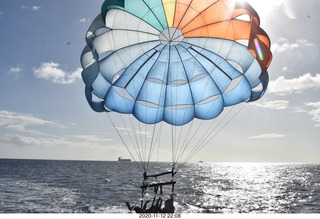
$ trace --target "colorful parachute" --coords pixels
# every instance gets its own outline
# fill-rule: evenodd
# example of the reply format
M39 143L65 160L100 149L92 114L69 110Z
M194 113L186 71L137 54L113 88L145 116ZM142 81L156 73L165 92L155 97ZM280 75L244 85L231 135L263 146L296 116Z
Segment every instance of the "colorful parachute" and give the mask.
M270 41L266 33L259 27L260 23L258 15L252 7L247 3L228 0L106 0L102 6L101 14L93 22L86 36L87 45L82 53L81 62L84 69L82 75L86 88L86 97L92 109L98 112L111 111L127 114L132 114L143 123L152 124L164 121L173 125L183 125L195 118L202 119L211 119L217 117L225 107L237 104L246 101L255 101L263 95L267 87L268 81L267 69L271 61Z
M102 6L101 13L95 19L87 32L86 39L87 44L81 56L81 61L83 68L82 77L86 86L85 91L88 102L93 110L97 112L115 112L121 115L125 114L132 115L143 124L157 124L164 121L173 127L179 127L188 124L196 118L203 121L215 118L228 106L236 105L242 102L259 100L266 91L269 79L267 69L270 64L272 57L270 50L270 40L268 36L260 27L259 17L255 10L246 2L227 0L106 0ZM190 141L189 137L197 135L189 132L190 128L187 132L186 137L173 137L176 131L172 131L172 143L173 161L178 162ZM154 127L149 150L147 146L140 146L145 142L137 137L131 142L135 149L140 160L151 159L143 154L151 154L155 147L154 139L161 138L155 135L156 130ZM215 134L208 129L206 133L192 149L186 159L187 161L212 138ZM132 128L127 128L127 138L141 131L129 132ZM179 145L181 141L185 141L179 149L174 144ZM145 152L141 153L143 147Z

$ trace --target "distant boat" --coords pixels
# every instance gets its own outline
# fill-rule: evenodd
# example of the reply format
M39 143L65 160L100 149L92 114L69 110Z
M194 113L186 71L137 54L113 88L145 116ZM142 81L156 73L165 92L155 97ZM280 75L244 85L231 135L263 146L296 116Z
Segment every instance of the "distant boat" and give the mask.
M131 162L131 159L122 159L122 157L118 157L118 161L121 162Z

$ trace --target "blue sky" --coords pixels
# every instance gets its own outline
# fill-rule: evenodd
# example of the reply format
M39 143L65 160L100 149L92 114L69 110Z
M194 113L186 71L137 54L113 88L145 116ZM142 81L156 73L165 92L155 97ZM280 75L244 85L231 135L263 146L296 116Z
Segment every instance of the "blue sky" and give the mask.
M0 90L0 158L72 159L89 160L114 160L119 156L130 157L105 114L94 113L87 104L84 94L84 85L81 79L80 55L85 45L85 34L92 21L100 12L102 0L1 0L0 5L0 25L1 29L0 42ZM320 74L318 61L320 57L319 47L320 43L318 24L320 19L320 0L273 0L263 1L252 0L249 1L261 16L262 27L269 35L272 41L273 61L269 69L270 83L267 93L261 100L246 105L235 119L201 151L194 157L194 161L201 160L212 162L320 162L319 132L320 128ZM164 140L161 146L160 160L167 160L170 150Z

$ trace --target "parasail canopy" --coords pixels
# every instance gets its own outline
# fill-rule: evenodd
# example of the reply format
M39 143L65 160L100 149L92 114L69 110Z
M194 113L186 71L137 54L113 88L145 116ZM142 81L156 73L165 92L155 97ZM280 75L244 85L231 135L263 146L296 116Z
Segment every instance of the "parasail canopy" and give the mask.
M270 41L266 33L259 27L260 23L258 15L252 7L247 3L229 0L106 0L102 6L101 13L93 22L86 36L87 45L81 56L81 62L84 69L82 75L86 88L87 99L92 109L98 112L111 111L128 114L132 114L143 123L152 124L164 121L173 125L183 125L195 118L208 120L217 117L225 107L237 104L246 101L255 101L263 95L267 87L268 81L267 68L271 62ZM100 99L94 101L93 95Z
M207 120L215 118L227 107L248 101L255 101L262 97L267 88L269 79L267 69L271 63L270 39L264 30L260 28L260 20L258 14L248 3L230 0L107 0L102 4L101 13L95 18L88 31L86 37L87 46L83 50L81 57L81 63L83 67L82 77L86 86L85 91L88 102L92 109L97 112L113 112L132 115L141 122L147 124L156 124L162 121L174 126L183 126L196 118L202 120Z

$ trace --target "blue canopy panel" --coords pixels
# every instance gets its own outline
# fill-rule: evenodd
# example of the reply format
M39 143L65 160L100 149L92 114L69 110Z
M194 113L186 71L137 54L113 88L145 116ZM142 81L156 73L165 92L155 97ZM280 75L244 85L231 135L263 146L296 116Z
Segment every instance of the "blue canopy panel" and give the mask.
M100 69L98 61L98 55L92 51L90 47L87 45L84 49L81 56L81 62L83 69L82 74L82 78L86 86L91 87L92 84L97 77L99 73Z
M250 86L251 92L250 96L246 101L254 101L260 98L265 92L269 81L267 72L260 78L261 67L257 61L244 45L233 41L221 39L211 38L185 38L184 43L198 52L199 52L211 60L216 60L215 63L226 73L230 76L233 80L239 78L239 74L245 76L247 82ZM232 97L233 101L228 101L227 106L236 104L243 99L247 98L249 91L245 91L244 81L238 85L243 88L236 90L233 92L234 95L237 90L242 92L236 101L237 98L233 98ZM225 92L225 86L220 85L225 85L223 78L215 80L221 91ZM242 71L240 72L232 67L226 60L235 62L240 66ZM222 62L219 60L213 57L217 56L223 61L224 61L222 65L217 63ZM254 90L259 85L261 85L262 89L258 91ZM228 94L223 96L229 96L233 93ZM232 69L231 73L227 68ZM210 72L210 68L206 70ZM213 75L218 76L215 74L210 74ZM231 87L230 83L228 86Z
M179 84L188 83L188 78L182 61L178 51L175 46L171 46L170 49L169 70L168 75L168 79L167 83L170 84Z
M103 77L111 84L113 83L114 79L115 76L120 77L124 70L126 70L131 64L133 62L143 55L147 52L156 47L159 45L159 42L147 42L145 43L137 44L126 47L125 47L114 52L99 62L100 66L100 71Z
M224 105L226 106L230 106L235 105L248 100L250 98L251 94L251 88L247 80L244 76L242 76L239 83L237 84L235 88L230 91L223 94L224 101Z
M128 93L125 89L114 86L111 86L105 98L105 104L108 109L112 111L115 111L121 113L127 114L131 114L135 101Z
M128 114L133 112L134 105L137 99L139 94L143 96L145 92L143 92L143 88L147 86L146 79L147 73L154 69L156 61L159 59L160 54L158 50L153 49L148 52L144 54L135 61L130 64L126 69L113 84L113 85L105 97L105 104L108 109L122 113L126 113ZM148 101L147 99L145 100L141 99L144 101ZM152 92L155 92L155 88ZM146 94L151 95L147 93Z
M224 101L221 95L217 95L201 102L195 105L195 117L197 118L206 120L211 119L216 117L223 111L224 107Z
M157 81L155 82L147 79L139 92L139 95L134 106L133 114L136 118L142 122L149 124L153 124L159 122L163 120L163 115L164 111L165 101L166 86L164 83L160 83Z
M145 80L142 86L138 87L134 85L134 81L132 81L132 86L137 90L139 94L136 98L136 102L134 107L133 114L137 119L144 123L151 124L159 122L163 120L164 109L165 103L166 85L168 76L169 56L169 47L165 47L160 51L160 53L150 69L145 69L145 72L143 73Z
M101 74L98 74L97 78L95 80L92 85L93 92L98 98L103 99L104 99L111 85L110 83L103 78Z
M204 100L209 99L207 98L214 96L222 94L210 76L205 76L198 80L196 80L190 83L190 85L193 95L194 104L196 104L201 102Z
M185 84L171 85L167 85L166 95L165 102L165 106L167 107L171 107L189 105L194 105L193 98L191 92L192 87L190 87L190 85L186 83Z
M167 107L165 108L164 117L164 121L165 121L170 124L177 126L180 126L186 124L191 121L194 117L194 107L192 104L191 106L180 106L184 108L182 108L176 107L175 108ZM185 108L183 107L187 107Z
M169 52L169 48L170 47L166 46L160 51L160 54L157 60L151 69L147 74L147 80L157 81L160 83L168 84L167 83L168 74L167 76L169 65L169 56L170 56Z
M194 104L192 96L191 91L190 85L187 83L183 84L172 84L167 86L166 99L165 104L164 121L165 121L171 124L178 125L182 125L187 123L191 121L194 117Z
M196 46L192 46L188 49L197 57L197 60L205 66L215 84L219 90L219 94L222 94L224 101L224 106L229 106L241 103L249 99L251 95L251 88L248 82L244 76L227 61L219 57L215 54L205 49L200 48ZM233 85L233 81L241 76L242 80L238 83ZM211 87L207 87L206 92L215 90ZM233 90L227 91L228 87L229 89L231 85L235 86Z
M201 77L207 75L207 73L203 66L199 62L190 52L189 50L184 47L180 46L182 45L178 45L174 47L176 48L181 60L184 67L184 70L187 76L188 80L189 83L196 79Z
M157 60L160 54L161 53L156 50L150 50L150 51L143 55L130 65L113 85L121 87L126 88L133 98L136 98L138 95L137 89L139 91L144 82L148 72L149 72Z
M147 124L154 124L162 121L163 120L164 108L160 106L152 106L150 103L149 105L144 102L141 102L137 101L134 106L134 108L133 115L140 121Z
M90 106L94 111L99 112L105 112L109 110L106 110L104 106L104 102L103 100L99 101L94 101L93 98L92 93L93 95L93 91L92 87L90 87L86 86L85 88L85 92L86 98Z
M269 81L269 77L268 72L265 72L260 78L262 89L260 90L253 90L252 93L250 100L249 100L250 102L255 101L261 98L264 94L267 89Z

